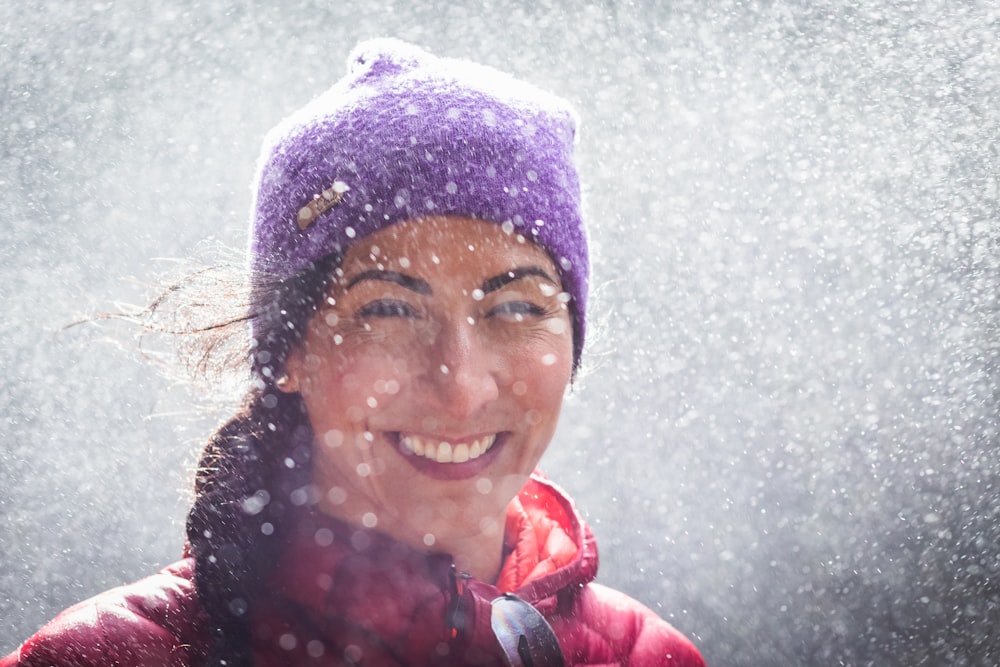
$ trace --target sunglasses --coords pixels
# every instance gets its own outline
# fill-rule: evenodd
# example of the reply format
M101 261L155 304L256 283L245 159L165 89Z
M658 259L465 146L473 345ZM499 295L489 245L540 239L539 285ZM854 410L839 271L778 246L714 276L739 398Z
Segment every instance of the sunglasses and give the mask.
M553 630L544 617L534 606L512 593L504 593L490 602L490 622L492 630L503 652L508 667L565 667L565 662L559 645ZM458 579L467 579L467 575L458 575L452 570L452 584L457 597L463 587ZM458 621L455 614L451 617Z

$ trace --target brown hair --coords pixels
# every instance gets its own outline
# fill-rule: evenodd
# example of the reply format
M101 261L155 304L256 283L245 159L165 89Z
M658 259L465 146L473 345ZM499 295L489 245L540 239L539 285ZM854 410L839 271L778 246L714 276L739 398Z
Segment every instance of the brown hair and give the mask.
M281 392L276 385L288 353L300 342L307 323L329 291L331 278L341 258L333 254L292 278L260 280L252 288L245 320L252 321L254 337L249 346L250 388L238 413L211 436L200 457L194 484L194 499L187 518L186 530L190 551L195 559L195 582L199 600L210 618L213 643L209 665L251 665L249 627L250 609L269 572L286 529L286 518L292 505L305 503L309 493L313 435L300 395Z

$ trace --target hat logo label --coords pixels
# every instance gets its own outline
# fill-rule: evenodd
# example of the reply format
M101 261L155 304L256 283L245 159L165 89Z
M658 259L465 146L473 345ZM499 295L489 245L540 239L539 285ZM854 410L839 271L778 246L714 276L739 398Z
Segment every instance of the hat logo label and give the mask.
M318 194L313 195L313 199L299 210L297 216L298 227L302 230L306 229L317 220L320 216L339 204L342 200L345 192L351 188L345 183L336 179L332 185Z

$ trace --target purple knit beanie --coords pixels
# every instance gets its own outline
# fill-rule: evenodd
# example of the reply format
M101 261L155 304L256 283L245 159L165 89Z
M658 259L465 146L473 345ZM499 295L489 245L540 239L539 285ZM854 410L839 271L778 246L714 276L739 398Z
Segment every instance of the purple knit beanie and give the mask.
M584 340L589 263L578 176L573 158L576 124L575 112L564 100L491 68L461 60L438 57L398 40L382 39L359 43L348 59L349 73L327 92L279 124L266 136L254 186L250 251L252 278L286 278L297 274L331 253L342 253L351 243L397 222L428 216L461 215L508 226L544 247L558 267L564 290L569 294L574 333L574 368L578 365Z

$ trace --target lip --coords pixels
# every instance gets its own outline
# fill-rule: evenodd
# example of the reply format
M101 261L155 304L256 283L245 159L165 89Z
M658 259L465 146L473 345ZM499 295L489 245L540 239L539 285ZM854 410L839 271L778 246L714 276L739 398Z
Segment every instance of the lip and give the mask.
M440 463L415 454L407 449L402 442L402 433L393 431L390 435L397 451L403 458L409 464L422 474L435 479L449 481L464 480L480 475L497 457L509 438L509 432L500 432L496 434L496 439L492 446L478 458L459 463ZM467 441L472 439L455 439L455 441ZM449 441L445 437L438 441Z

